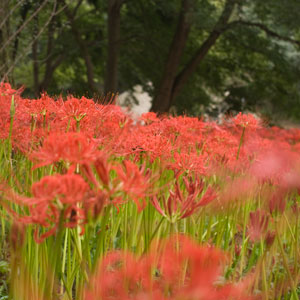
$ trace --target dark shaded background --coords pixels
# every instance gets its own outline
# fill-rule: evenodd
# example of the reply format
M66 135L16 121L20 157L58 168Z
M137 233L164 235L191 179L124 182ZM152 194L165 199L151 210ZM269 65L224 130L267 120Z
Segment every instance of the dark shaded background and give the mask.
M295 0L154 0L0 0L0 80L11 82L14 87L25 86L24 96L37 97L43 90L52 95L72 93L78 96L86 95L103 101L108 93L121 93L139 84L152 96L152 111L163 113L170 110L193 115L200 115L205 111L214 114L243 110L256 111L275 121L279 118L300 119L300 0Z

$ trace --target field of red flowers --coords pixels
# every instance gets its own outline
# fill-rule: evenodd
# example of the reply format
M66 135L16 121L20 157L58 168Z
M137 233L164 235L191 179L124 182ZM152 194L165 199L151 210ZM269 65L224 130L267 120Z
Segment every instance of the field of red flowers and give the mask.
M134 299L139 300L298 299L300 294L299 204L300 182L300 130L268 127L252 115L241 114L224 120L219 124L185 116L173 117L146 113L135 121L115 105L102 105L84 97L51 98L46 94L35 100L23 99L20 90L13 90L9 84L0 84L0 91L0 212L0 299L33 300L81 300Z

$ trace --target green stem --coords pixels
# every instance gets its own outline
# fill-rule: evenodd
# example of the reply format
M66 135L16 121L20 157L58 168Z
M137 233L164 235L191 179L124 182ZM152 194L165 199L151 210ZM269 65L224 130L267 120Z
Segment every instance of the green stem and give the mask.
M111 209L111 205L110 205L106 207L104 211L104 215L102 217L100 227L100 232L98 235L96 243L96 250L93 268L94 271L100 257L104 254L105 250L105 246L104 243L106 234L105 229L105 227L109 219Z
M79 132L80 132L80 121L78 120L76 120L76 131Z
M64 210L62 210L60 214L59 221L58 230L55 237L54 245L52 254L50 258L50 262L49 267L51 268L49 281L49 285L46 284L45 292L45 296L49 298L49 295L51 300L51 295L53 295L54 291L53 292L55 276L58 272L57 273L60 263L60 257L61 245L64 231L63 228L64 214Z
M286 270L292 291L292 293L294 300L298 299L297 290L296 292L295 284L292 277L288 264L287 260L283 247L279 233L277 225L277 221L275 221L275 227L276 235L279 246L283 261L284 266Z
M9 130L8 145L8 157L11 170L11 172L12 172L13 168L12 163L12 137L13 125L15 112L14 95L13 95L11 100L10 115L10 126ZM12 173L11 174L10 178L10 182L12 178Z
M299 217L298 215L299 211L298 213L298 209L297 207L296 218L295 235L296 241L295 239L294 256L294 264L295 274L298 275L298 245L299 244L298 241L298 221Z
M64 276L65 271L66 257L67 248L68 234L68 230L66 230L65 235L64 246L63 250L62 267L61 271L62 273L62 279L61 290L61 294L63 294L63 290Z
M266 272L265 263L264 247L264 243L263 239L261 239L260 243L261 249L260 248L261 252L262 256L263 254L262 261L262 273L263 283L263 287L265 295L265 299L268 299L268 288Z
M241 136L239 145L236 157L236 160L240 159L239 158L240 151L243 143L245 131L245 127L243 127L243 130Z
M154 231L151 236L149 240L148 248L150 246L151 242L155 236L164 220L165 220L165 218L163 215L162 217ZM145 254L148 249L145 248L144 251Z

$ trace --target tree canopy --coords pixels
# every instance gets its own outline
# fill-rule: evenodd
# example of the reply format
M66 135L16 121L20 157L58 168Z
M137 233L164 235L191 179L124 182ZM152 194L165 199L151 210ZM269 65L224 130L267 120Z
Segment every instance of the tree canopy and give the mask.
M50 94L72 93L78 95L92 96L103 99L107 93L118 93L132 89L139 83L153 98L152 111L163 113L175 107L178 113L200 114L205 106L216 101L225 101L229 109L238 110L247 108L251 110L260 109L269 114L282 113L290 117L300 119L300 2L296 0L174 0L170 1L158 0L9 0L2 0L0 6L0 76L2 81L9 81L16 86L25 85L27 96L36 96L45 90Z

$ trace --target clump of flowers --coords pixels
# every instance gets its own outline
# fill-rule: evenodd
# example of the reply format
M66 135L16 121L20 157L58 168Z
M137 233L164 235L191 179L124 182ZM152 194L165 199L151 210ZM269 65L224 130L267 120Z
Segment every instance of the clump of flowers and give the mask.
M204 193L204 182L199 179L193 180L190 177L189 180L185 177L183 180L185 185L186 192L184 195L182 192L178 180L176 180L175 187L175 192L171 188L169 191L169 197L162 196L162 207L160 204L157 196L153 196L151 203L160 214L168 219L172 223L177 221L188 217L197 211L201 207L205 206L211 202L216 199L217 195L214 189L209 186Z
M222 274L226 257L224 253L214 248L205 246L200 246L187 237L181 236L172 236L165 241L156 244L148 254L140 257L135 256L129 252L119 251L109 253L102 261L98 268L97 273L93 276L85 293L85 300L113 299L160 300L174 299L197 300L208 299L212 300L227 299L240 299L247 300L254 299L249 292L250 285L243 282L235 285L230 283L220 282L219 278Z
M233 121L236 126L241 126L239 127L250 129L250 130L257 129L259 125L259 123L257 119L251 114L243 114L240 112L234 119L233 117Z
M86 218L86 214L83 208L88 197L88 186L87 184L80 175L72 174L67 174L63 175L57 174L56 175L43 177L40 181L33 184L32 187L32 197L25 197L19 196L15 198L16 202L23 207L28 209L28 215L17 215L14 213L19 221L26 224L38 225L35 230L35 238L37 242L41 242L50 235L54 235L57 231L63 229L58 226L73 228L81 224L83 231ZM39 235L40 230L39 226L46 228L46 232Z
M159 116L152 112L143 115L136 121L115 105L103 105L83 97L52 98L45 93L35 100L21 98L21 90L13 90L10 85L0 83L0 144L1 169L0 176L1 232L0 239L1 261L7 259L11 272L8 286L14 289L11 299L83 299L87 300L110 299L162 300L231 299L252 299L251 293L263 294L265 299L298 297L299 273L299 233L300 155L300 129L286 130L275 127L265 128L254 115L241 113L220 124L204 121L198 118ZM3 253L8 249L6 232L10 232L11 253ZM29 273L32 279L24 286ZM180 234L191 236L196 242ZM165 242L157 241L166 236Z

